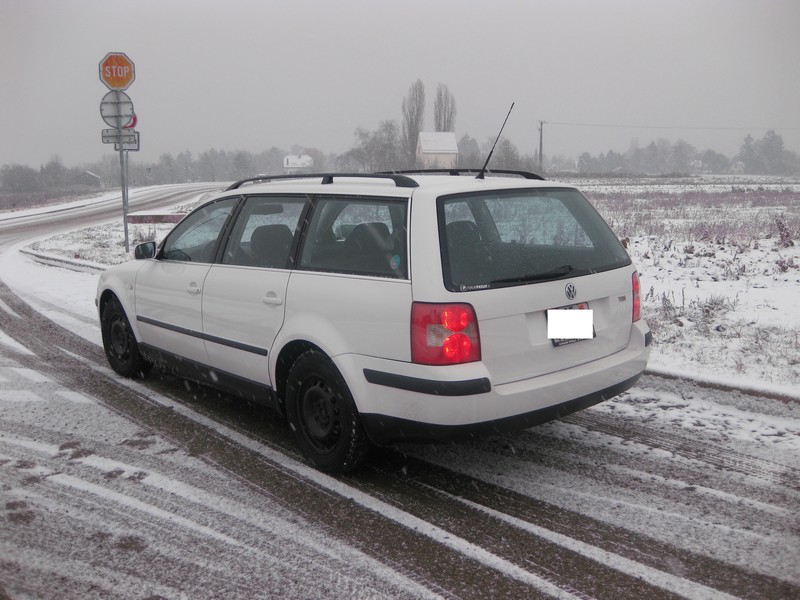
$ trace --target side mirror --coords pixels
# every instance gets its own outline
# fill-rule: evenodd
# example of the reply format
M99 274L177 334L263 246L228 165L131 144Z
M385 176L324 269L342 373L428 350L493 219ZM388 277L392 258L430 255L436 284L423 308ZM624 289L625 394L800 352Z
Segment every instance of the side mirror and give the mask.
M157 246L155 241L149 241L137 245L134 250L134 258L138 260L145 259L149 259L154 257L156 253Z

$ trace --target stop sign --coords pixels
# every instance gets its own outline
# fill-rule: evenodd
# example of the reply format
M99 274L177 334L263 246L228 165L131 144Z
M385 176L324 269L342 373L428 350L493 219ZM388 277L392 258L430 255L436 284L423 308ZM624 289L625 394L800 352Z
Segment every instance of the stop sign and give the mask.
M107 54L99 64L100 79L110 90L124 90L128 88L135 79L135 71L134 64L124 53L118 52L112 52Z

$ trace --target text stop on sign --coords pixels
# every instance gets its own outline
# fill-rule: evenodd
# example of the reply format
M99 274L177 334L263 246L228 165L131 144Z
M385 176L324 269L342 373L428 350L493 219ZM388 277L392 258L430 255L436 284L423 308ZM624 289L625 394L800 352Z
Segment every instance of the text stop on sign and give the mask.
M131 68L129 66L113 65L106 65L104 69L104 76L109 79L123 79L128 78L131 72Z
M106 55L99 65L101 81L111 90L126 90L135 79L135 69L134 64L124 53L114 52Z

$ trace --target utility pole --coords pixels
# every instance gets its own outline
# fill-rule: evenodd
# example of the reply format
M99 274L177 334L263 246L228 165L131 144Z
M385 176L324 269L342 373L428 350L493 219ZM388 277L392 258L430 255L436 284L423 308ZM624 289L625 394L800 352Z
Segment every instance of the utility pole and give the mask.
M543 173L543 126L545 123L542 119L539 122L539 168L540 174Z

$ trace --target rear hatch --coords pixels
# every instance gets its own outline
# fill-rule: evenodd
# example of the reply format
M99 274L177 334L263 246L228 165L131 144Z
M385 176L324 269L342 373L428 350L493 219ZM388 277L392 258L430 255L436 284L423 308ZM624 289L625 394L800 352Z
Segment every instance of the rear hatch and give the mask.
M566 188L534 188L473 193L439 197L437 207L445 287L475 308L479 324L482 359L491 372L495 384L507 383L561 370L602 358L623 349L628 343L632 322L632 275L634 269L626 252L606 223L577 190ZM548 309L591 309L593 326L592 337L587 339L568 338L552 339L548 337Z

